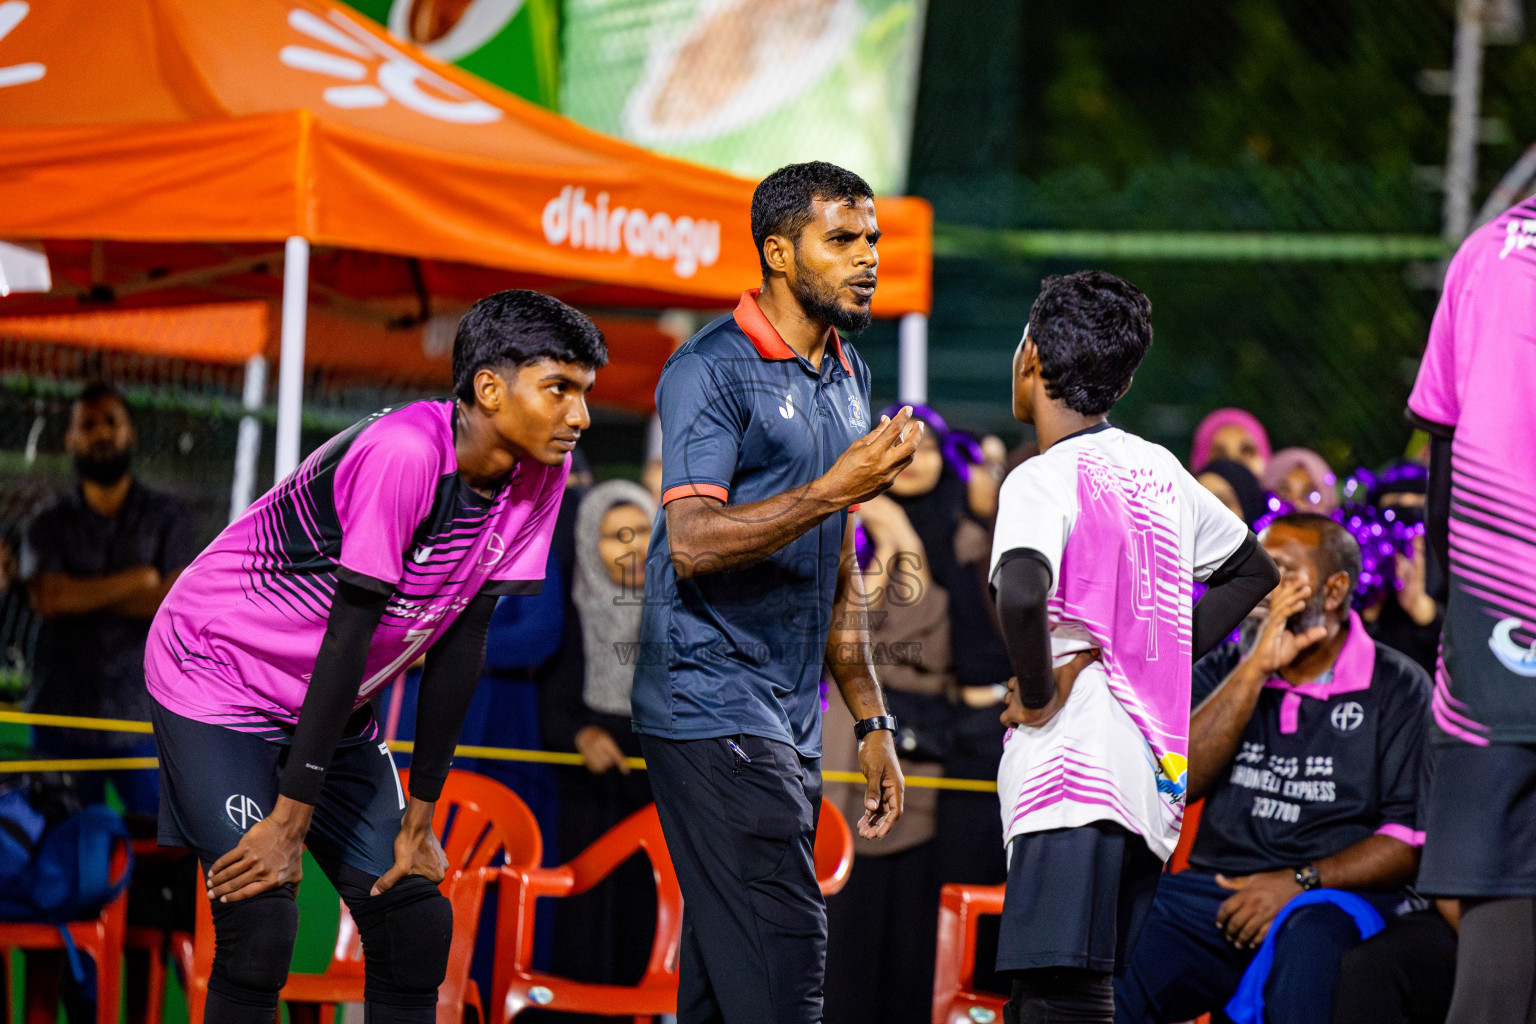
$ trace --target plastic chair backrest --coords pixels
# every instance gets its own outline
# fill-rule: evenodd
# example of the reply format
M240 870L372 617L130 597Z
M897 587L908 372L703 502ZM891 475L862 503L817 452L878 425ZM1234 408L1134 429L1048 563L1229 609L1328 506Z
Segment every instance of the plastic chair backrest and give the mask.
M517 794L503 784L473 772L455 769L450 772L435 808L433 824L442 844L450 867L467 871L492 866L503 853L508 864L534 866L540 863L543 854L541 832L533 813ZM399 775L403 790L408 790L410 769L401 769Z
M974 976L978 920L981 915L1002 913L1004 886L945 884L941 891L933 991L932 1024L955 1024L999 1020L1006 999L991 993L977 993L974 988Z
M443 883L445 890L452 884L455 871L473 872L500 862L503 853L507 864L535 867L542 858L542 835L533 813L515 792L497 781L470 771L455 769L450 771L434 810L433 827L443 847L450 870ZM333 953L333 968L349 964L360 965L347 973L360 973L362 960L361 939L354 921L344 901L341 906L336 944ZM398 769L402 792L409 792L409 768Z
M109 856L108 879L114 887L123 882L121 890L95 917L59 925L42 922L0 923L0 948L55 950L67 948L64 939L65 932L77 951L90 957L96 966L96 986L101 998L96 1000L96 1024L116 1024L119 1006L117 996L120 991L127 912L127 883L132 857L129 839L114 835ZM30 1006L27 1019L33 1019ZM8 956L3 960L8 967L10 962Z
M655 806L651 804L629 815L567 863L558 867L524 872L510 867L502 869L491 1019L507 1020L531 1005L527 994L538 986L548 991L557 1009L625 1016L650 1016L674 1011L683 900ZM650 861L656 890L656 926L650 955L643 976L632 986L588 984L533 971L535 906L538 896L564 898L589 891L638 852L644 852Z
M835 895L846 884L853 862L853 839L850 826L835 804L823 796L814 849L815 873L823 896Z
M1195 841L1203 807L1203 800L1198 800L1186 806L1182 822L1180 837L1175 849L1167 864L1166 870L1171 873L1182 871L1189 867L1189 856Z

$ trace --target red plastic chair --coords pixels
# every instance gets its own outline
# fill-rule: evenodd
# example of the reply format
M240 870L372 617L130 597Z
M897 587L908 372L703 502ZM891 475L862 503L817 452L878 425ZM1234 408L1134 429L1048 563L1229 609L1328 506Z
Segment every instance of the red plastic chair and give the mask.
M501 1021L509 1021L531 1006L563 1011L643 1018L675 1012L677 981L677 958L683 901L654 803L630 815L568 863L552 868L506 865L499 872L497 944L493 981L493 1005L502 1007ZM563 898L586 892L641 850L650 860L657 893L656 928L651 953L643 976L634 987L583 983L532 970L536 903L539 897Z
M817 880L823 896L831 896L842 890L852 869L854 854L853 837L849 824L835 805L823 797L813 853Z
M191 933L131 925L126 928L124 944L125 951L139 951L146 954L145 1001L143 1008L129 1006L129 1024L159 1024L163 1021L167 978L166 964L171 961L177 965L183 979L190 979L193 973L194 943ZM131 842L136 866L152 861L176 861L191 855L188 850L160 847L154 839L142 839ZM128 968L130 975L134 968L131 963Z
M947 884L941 891L934 986L932 1024L991 1024L1000 1019L1006 999L994 993L975 991L974 984L977 920L983 914L1001 914L1005 887ZM1203 802L1197 801L1186 808L1179 841L1166 869L1171 872L1186 869L1200 820ZM1210 1014L1198 1017L1194 1024L1209 1024Z
M1203 809L1203 800L1198 800L1191 804L1187 805L1182 823L1180 837L1175 850L1167 863L1166 870L1172 874L1187 869L1189 865L1189 856L1195 840Z
M567 864L552 868L503 868L500 875L496 966L493 981L493 1003L502 1008L501 1023L507 1024L528 1008L609 1016L633 1016L638 1021L676 1012L678 951L682 914L682 897L654 803L630 815ZM559 898L583 894L641 850L650 858L657 894L656 930L645 972L635 986L584 983L533 970L535 908L538 897ZM814 853L818 884L825 895L838 892L846 882L853 860L852 835L846 821L834 805L823 799Z
M932 1024L991 1024L1000 1019L1006 998L994 993L976 991L974 985L977 925L980 915L1002 913L1005 886L945 884L941 891L932 1012Z
M441 886L453 905L454 925L447 975L439 991L437 1013L439 1024L460 1024L466 1007L473 1007L481 1021L485 1020L480 994L469 973L487 877L493 877L497 869L489 866L504 854L508 865L531 869L542 857L542 838L532 812L514 792L494 780L467 771L452 770L434 812L434 828L442 840L450 870ZM285 1002L318 1005L321 1024L333 1023L336 1004L363 1001L365 974L361 944L354 921L343 902L332 962L322 974L291 974L279 997ZM201 1024L213 951L213 921L205 890L200 889L196 941L196 966L189 989L190 1024ZM401 787L408 786L409 772L401 769Z
M63 925L80 953L90 956L96 965L98 994L96 1024L118 1024L124 941L126 927L127 889L105 907L97 918ZM58 925L41 923L0 923L0 946L7 950L62 951L67 948ZM42 997L39 991L28 985L26 1024L44 1024L56 1020L57 1000ZM129 844L118 840L113 846L108 875L114 884L123 879L129 867Z

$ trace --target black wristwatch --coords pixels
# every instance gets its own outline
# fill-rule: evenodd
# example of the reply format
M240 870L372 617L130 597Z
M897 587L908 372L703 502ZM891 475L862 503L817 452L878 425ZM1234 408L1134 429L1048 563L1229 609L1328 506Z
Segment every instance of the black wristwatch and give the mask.
M1305 891L1310 891L1319 888L1321 883L1320 875L1315 865L1309 863L1294 869L1294 878L1297 884Z
M881 730L887 730L895 734L898 728L897 719L892 715L886 715L870 717L855 722L854 731L857 739L861 741L871 732Z

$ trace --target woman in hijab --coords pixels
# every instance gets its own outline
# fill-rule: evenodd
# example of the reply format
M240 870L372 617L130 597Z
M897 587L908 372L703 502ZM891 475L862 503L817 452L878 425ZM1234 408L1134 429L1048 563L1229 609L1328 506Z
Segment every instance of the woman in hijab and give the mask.
M1272 457L1260 479L1263 486L1297 511L1315 512L1325 515L1331 514L1339 505L1336 476L1323 458L1312 450L1299 447L1283 449Z
M886 494L902 509L921 543L933 582L948 593L951 660L958 698L951 708L949 753L943 759L943 774L955 778L995 779L1001 751L998 717L1006 680L1013 675L986 586L991 550L991 533L970 514L969 487L943 452L949 428L942 416L925 406L915 405L913 414L928 424L911 464L895 479ZM942 881L970 884L1000 884L1007 876L995 795L944 790L938 802L935 848L936 869ZM978 984L986 983L996 931L994 919L983 923L977 960ZM893 416L898 406L885 411Z
M1189 467L1202 467L1215 459L1228 459L1243 463L1256 478L1261 477L1271 456L1271 447L1267 432L1257 418L1245 410L1229 407L1215 410L1201 420L1196 429L1189 463Z
M646 773L631 770L625 758L640 756L639 743L630 726L633 659L619 657L620 644L639 641L645 558L656 510L648 489L628 480L612 480L596 485L581 501L576 515L573 602L579 621L581 657L568 659L567 668L547 684L544 718L547 742L553 749L577 751L585 767L561 770L559 837L561 859L574 857L628 815L653 801ZM554 972L577 980L596 983L631 983L642 975L654 935L655 896L650 864L636 857L587 894L557 902L553 962Z
M945 419L927 406L916 405L912 414L927 424L911 464L898 475L887 493L901 507L923 545L933 580L949 592L952 645L955 653L955 670L960 687L988 687L1006 680L1012 673L985 591L985 575L991 547L987 530L971 516L969 488L954 459L945 457L945 444L950 432ZM894 416L900 406L891 406L881 414Z
M1195 474L1197 481L1216 496L1224 505L1251 527L1267 510L1264 488L1244 464L1230 459L1216 459L1200 468Z
M855 862L845 890L828 900L828 932L824 1019L828 1021L878 1020L890 1024L925 1024L931 1016L934 944L941 879L935 868L938 791L908 786L900 828L878 842L855 838ZM864 569L864 589L880 683L902 730L897 739L904 776L942 776L941 749L924 749L944 742L955 681L951 666L949 599L946 589L934 583L923 543L900 506L886 494L866 501L856 514L868 559ZM835 695L825 706L822 771L859 771L853 716ZM864 786L828 784L825 794L851 822L863 814Z

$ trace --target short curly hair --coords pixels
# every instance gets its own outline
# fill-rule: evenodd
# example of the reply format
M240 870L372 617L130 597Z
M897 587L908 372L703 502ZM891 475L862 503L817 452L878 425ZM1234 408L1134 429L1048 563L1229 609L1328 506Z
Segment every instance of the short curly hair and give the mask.
M1067 275L1047 277L1031 310L1026 332L1038 350L1047 394L1082 415L1093 416L1107 414L1127 387L1153 341L1150 300L1138 288L1105 271L1083 271Z
M751 204L751 228L763 276L767 276L769 269L763 254L763 245L768 237L778 234L795 240L813 217L815 200L844 202L850 204L873 198L873 191L866 181L856 173L823 160L784 166L763 179L755 189Z

